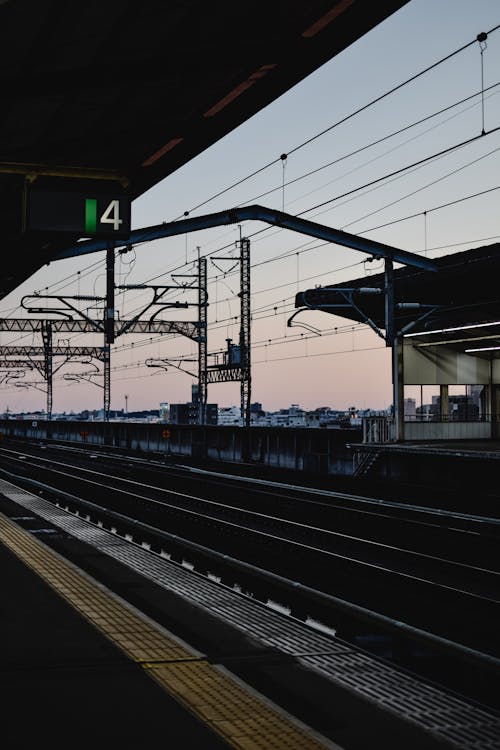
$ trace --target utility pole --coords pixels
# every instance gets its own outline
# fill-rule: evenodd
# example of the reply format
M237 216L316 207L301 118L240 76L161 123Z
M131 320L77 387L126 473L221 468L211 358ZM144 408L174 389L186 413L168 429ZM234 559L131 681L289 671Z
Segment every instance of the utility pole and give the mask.
M227 339L228 346L224 363L212 365L207 370L207 383L240 381L241 408L240 412L242 425L248 428L250 427L251 375L251 311L250 266L250 239L243 238L239 241L240 253L239 258L217 256L217 260L230 260L233 264L236 259L240 265L240 319L239 346L232 345L232 339Z
M115 262L114 243L109 243L106 253L106 298L104 316L104 418L104 422L109 422L109 417L111 393L110 357L111 351L111 344L114 343L115 333L114 327L115 323L114 295L115 289Z
M206 412L208 384L207 377L207 312L208 304L207 281L207 259L198 257L198 300L199 320L198 343L198 408L199 410L198 423L202 425L206 423Z
M44 354L44 375L47 387L47 421L51 421L52 416L53 398L53 362L52 339L52 329L50 319L43 322L41 333L42 333L42 337Z
M240 325L241 378L241 417L245 427L250 427L251 374L251 341L250 288L250 240L244 237L240 242L240 296L241 302Z

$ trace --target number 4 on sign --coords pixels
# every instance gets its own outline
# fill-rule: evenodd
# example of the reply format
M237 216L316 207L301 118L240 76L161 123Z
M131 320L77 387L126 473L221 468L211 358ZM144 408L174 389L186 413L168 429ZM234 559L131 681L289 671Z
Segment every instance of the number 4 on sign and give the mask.
M121 222L123 224L123 220L119 218L119 200L115 200L117 199L111 201L105 210L100 219L100 224L112 224L115 231L119 230Z

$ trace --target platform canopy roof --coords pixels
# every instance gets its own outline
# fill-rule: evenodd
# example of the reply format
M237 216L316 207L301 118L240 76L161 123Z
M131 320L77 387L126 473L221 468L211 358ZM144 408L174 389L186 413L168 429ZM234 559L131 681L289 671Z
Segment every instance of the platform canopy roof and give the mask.
M435 341L464 339L464 345L457 348L465 349L465 340L469 334L473 337L483 336L497 336L500 345L500 325L482 326L500 321L500 297L498 280L500 276L500 242L435 259L438 273L405 266L394 271L394 299L396 306L396 328L400 330L419 319L426 310L431 310L430 314L411 328L411 333L439 331L434 337ZM296 308L311 307L358 322L365 322L366 318L346 301L345 289L353 289L352 299L357 307L381 329L385 328L384 272L353 279L337 284L301 291L296 295L295 304ZM419 309L397 309L399 303L418 303L424 306ZM443 330L473 325L482 327L461 332ZM307 322L307 311L295 316L296 325L300 320ZM361 289L379 289L381 294L356 292Z
M404 342L409 342L421 351L426 350L435 354L435 355L444 350L451 351L487 360L500 359L500 321L482 324L471 324L467 326L456 326L449 329L433 329L424 333L418 333L407 338Z
M133 200L249 118L405 4L408 0L309 0L302 2L255 0L245 3L228 0L114 0L75 2L64 0L0 0L0 219L2 250L1 298L79 236L59 238L53 235L29 236L21 232L23 190L27 179L36 179L37 184L95 179L104 187L124 189Z

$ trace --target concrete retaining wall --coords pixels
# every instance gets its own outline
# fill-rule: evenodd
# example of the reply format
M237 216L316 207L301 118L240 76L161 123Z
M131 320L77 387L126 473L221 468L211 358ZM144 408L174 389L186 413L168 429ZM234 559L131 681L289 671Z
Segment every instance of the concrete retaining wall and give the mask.
M346 447L347 443L359 443L362 438L361 430L331 430L296 428L252 428L248 431L238 427L194 426L157 424L77 422L60 422L0 420L0 431L6 436L39 440L49 439L97 446L105 445L137 452L167 454L192 458L220 460L234 462L246 461L273 467L325 474L352 475L352 450Z

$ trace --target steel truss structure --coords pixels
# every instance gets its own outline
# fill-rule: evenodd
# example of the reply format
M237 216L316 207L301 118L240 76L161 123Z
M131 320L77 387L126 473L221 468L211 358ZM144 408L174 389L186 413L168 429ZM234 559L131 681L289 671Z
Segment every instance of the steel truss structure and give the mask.
M214 383L240 381L241 413L242 422L246 427L250 427L251 374L251 303L250 242L249 238L241 238L240 243L240 257L230 259L240 261L240 322L238 362L233 361L232 353L233 349L228 341L228 350L225 363L208 367L206 374L206 383Z
M115 321L114 326L115 338L125 333L148 334L167 334L185 336L195 341L199 340L199 322L170 321L158 320L149 321L145 320ZM85 319L54 319L50 321L53 333L87 333L104 332L103 322L99 320ZM0 319L0 332L11 332L40 333L47 319L13 318Z
M41 295L25 296L21 304L28 312L65 315L64 319L32 319L28 318L0 319L0 331L41 333L43 346L8 346L0 347L0 357L26 357L15 361L11 359L0 360L0 368L37 370L45 380L47 388L47 419L51 420L53 400L53 375L70 359L76 357L88 357L97 359L103 363L104 421L109 421L111 393L111 345L117 337L127 333L182 335L198 343L199 349L199 373L206 372L207 305L206 259L199 260L198 289L198 303L167 302L163 297L169 290L193 288L192 285L176 285L163 287L142 285L114 287L114 268L115 262L114 249L108 248L106 259L106 297ZM148 289L153 291L152 299L138 315L129 320L115 320L114 295L116 289ZM104 335L104 345L100 347L74 347L53 345L54 333L99 333ZM154 319L156 315L165 309L184 308L196 305L199 309L199 321L167 321ZM102 320L91 318L78 308L77 301L104 302L104 314ZM202 396L200 403L200 421L204 422L206 407L206 385L204 391L200 389ZM64 356L66 360L55 369L52 361L55 356ZM149 320L139 319L142 315L153 307L157 308ZM53 304L52 308L39 307L42 299ZM200 383L207 381L199 374ZM34 357L44 357L37 361Z
M365 253L374 258L383 258L385 262L386 290L386 343L393 348L393 374L395 390L398 386L398 362L397 350L398 336L394 330L393 313L392 267L394 262L432 271L438 270L436 262L413 253L282 212L257 205L233 208L229 210L132 231L124 243L95 240L81 242L58 253L54 260L106 250L106 292L103 321L92 321L80 311L73 308L84 320L75 321L68 310L57 310L68 319L57 323L88 325L85 330L104 332L104 403L105 421L109 412L110 390L110 347L116 336L126 332L133 333L135 326L140 324L139 316L128 322L116 323L114 301L115 247L126 247L156 239L249 220L258 220ZM199 422L204 423L208 383L235 380L241 381L241 409L243 421L247 427L250 423L251 372L250 335L250 244L248 239L240 239L240 290L241 304L239 359L237 363L231 356L233 350L228 346L228 358L225 364L207 368L206 272L199 258L199 324L170 323L170 332L188 336L198 342ZM52 346L52 334L56 329L46 325L47 321L40 321L45 350ZM162 303L157 293L158 287L149 287L156 290L154 299L145 309ZM140 332L151 333L151 326L155 323L153 314L149 321L141 321L148 328ZM50 370L52 359L46 356L46 370ZM42 309L38 308L30 312L47 313ZM23 329L30 330L28 321ZM5 330L20 330L10 327ZM203 286L206 293L202 297Z

